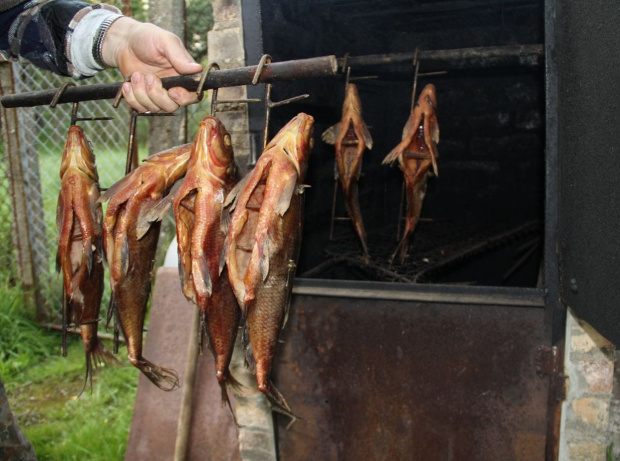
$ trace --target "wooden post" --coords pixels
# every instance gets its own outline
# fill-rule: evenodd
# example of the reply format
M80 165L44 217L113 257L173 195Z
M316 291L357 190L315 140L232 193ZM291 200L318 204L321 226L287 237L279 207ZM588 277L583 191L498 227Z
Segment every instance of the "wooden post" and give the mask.
M19 131L19 123L17 109L10 109L2 108L2 131L5 148L5 156L7 164L13 219L13 239L19 279L24 292L26 305L31 307L35 304L37 291L32 248L30 238L30 228L28 220L28 198L26 194L26 185L21 154ZM0 64L0 91L2 96L14 93L14 80L12 63L3 60ZM37 317L42 321L43 313L42 306L36 305Z

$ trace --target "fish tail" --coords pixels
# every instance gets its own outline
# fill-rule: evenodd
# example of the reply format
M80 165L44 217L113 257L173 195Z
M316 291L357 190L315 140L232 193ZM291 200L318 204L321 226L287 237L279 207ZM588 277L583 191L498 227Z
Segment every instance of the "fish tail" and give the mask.
M232 375L229 369L223 372L218 370L217 375L216 374L221 391L221 400L222 406L227 406L230 411L234 421L238 428L240 427L237 421L230 399L228 395L227 387L238 388L242 386Z
M95 369L104 365L113 365L118 366L120 363L113 354L108 351L99 339L96 338L93 346L85 350L86 370L84 385L78 396L78 397L82 395L88 384L89 384L92 392L92 386L93 376L95 373Z
M177 372L175 370L166 368L156 365L149 361L143 358L133 360L130 358L131 363L138 368L151 382L164 391L171 391L179 388L179 380Z
M410 234L406 233L400 241L396 249L392 255L389 262L390 267L397 256L399 259L401 264L403 264L408 255L409 242L410 238Z
M96 367L98 368L105 365L112 365L116 366L120 365L119 360L109 351L105 347L103 343L100 339L97 339L94 347L90 353Z
M366 238L366 233L359 203L359 192L357 183L352 183L349 188L345 192L345 196L346 198L345 203L348 213L351 218L353 225L362 245L363 253L363 259L367 265L369 262L369 255Z
M292 412L289 406L286 401L282 395L271 381L268 381L267 385L259 385L259 390L264 393L270 402L272 406L272 410L276 412L284 415L292 419L287 427L287 429L291 427L296 421L301 419Z

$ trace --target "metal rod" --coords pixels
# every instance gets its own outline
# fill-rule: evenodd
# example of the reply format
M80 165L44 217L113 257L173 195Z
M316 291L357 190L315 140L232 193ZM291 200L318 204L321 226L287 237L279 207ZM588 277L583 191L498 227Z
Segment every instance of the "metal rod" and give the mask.
M313 58L270 63L265 65L260 75L259 83L265 83L334 76L337 72L337 60L335 56L325 56ZM93 100L111 99L115 98L123 82L87 85L67 88L59 99L58 104ZM212 71L205 82L204 89L239 86L251 84L258 66L249 66L240 68L217 70ZM58 90L52 89L5 96L0 101L5 108L24 107L29 107L41 105L48 105ZM202 74L196 74L163 78L162 83L164 88L182 87L189 91L196 91Z
M418 57L419 61L431 61L454 64L457 67L481 67L485 64L484 60L499 58L511 58L540 57L544 56L544 49L542 44L534 44L532 45L525 45L490 47L469 48L440 50L424 50L419 52ZM415 52L404 53L382 54L358 56L349 56L346 64L352 67L369 66L405 62L409 62L413 60L415 55ZM344 58L338 58L338 64L340 65L344 62Z
M63 332L63 325L59 325L51 323L40 323L41 326L51 330ZM98 338L103 339L110 340L114 340L114 335L108 333L102 332L97 333ZM74 326L75 327L67 327L65 332L74 334L79 335L81 334L79 325L78 327ZM124 343L125 340L121 338L120 341Z

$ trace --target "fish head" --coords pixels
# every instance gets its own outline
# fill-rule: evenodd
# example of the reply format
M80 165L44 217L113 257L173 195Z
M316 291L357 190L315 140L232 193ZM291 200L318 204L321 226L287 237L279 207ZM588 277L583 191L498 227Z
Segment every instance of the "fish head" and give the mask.
M308 158L314 145L313 130L314 132L314 117L304 113L300 113L292 119L279 131L265 148L265 152L273 148L281 148L285 153L294 163L301 181L304 179Z
M228 183L234 181L237 176L237 170L234 157L232 142L230 135L221 121L214 117L208 116L203 119L200 124L195 143L196 152L192 155L197 155L213 175L220 180Z
M73 124L69 129L62 156L60 171L60 177L62 178L67 170L72 167L77 168L90 177L96 182L98 181L98 175L95 163L95 157L90 144L81 127Z

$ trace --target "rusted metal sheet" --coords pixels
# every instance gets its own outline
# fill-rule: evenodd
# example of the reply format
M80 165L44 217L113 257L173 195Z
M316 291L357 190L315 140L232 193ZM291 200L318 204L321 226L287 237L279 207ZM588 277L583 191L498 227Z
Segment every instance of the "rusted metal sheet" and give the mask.
M284 334L275 376L276 383L296 414L304 418L287 431L285 417L279 421L279 451L281 460L383 460L387 459L446 460L544 460L545 454L548 379L536 374L538 347L545 343L543 333L544 310L539 308L436 304L306 296L297 295Z
M189 333L196 306L189 303L181 293L177 268L163 267L157 272L144 355L156 364L175 369L183 385L184 381L186 356L190 340L196 340ZM237 430L228 409L221 406L219 386L215 377L212 355L207 351L198 358L191 431L189 436L187 460L240 461L237 438ZM174 458L175 443L182 396L182 391L163 392L140 374L130 434L125 459L134 460L168 461Z

